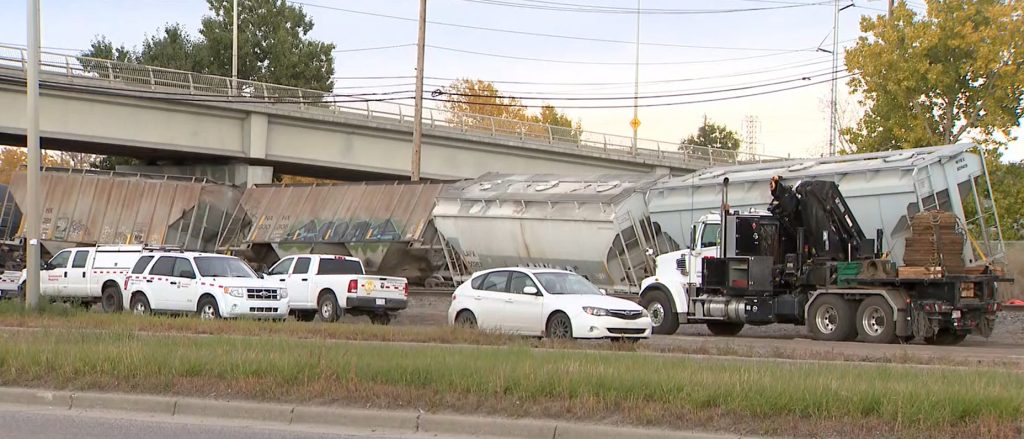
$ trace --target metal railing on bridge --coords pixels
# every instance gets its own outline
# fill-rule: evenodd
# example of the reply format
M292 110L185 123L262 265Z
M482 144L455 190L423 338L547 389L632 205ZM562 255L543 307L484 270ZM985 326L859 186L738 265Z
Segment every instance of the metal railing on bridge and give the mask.
M396 99L367 94L340 94L224 77L44 51L41 58L42 81L53 81L99 93L115 90L150 91L153 97L169 100L197 102L228 102L292 107L307 112L406 125L413 125L413 105L395 102ZM428 129L454 131L470 136L482 136L523 142L532 146L550 147L554 149L602 152L614 158L695 169L714 166L779 160L783 157L720 149L640 138L634 150L632 137L508 119L484 115L452 112L441 108L424 108L423 125ZM0 45L0 70L24 70L28 59L25 47Z

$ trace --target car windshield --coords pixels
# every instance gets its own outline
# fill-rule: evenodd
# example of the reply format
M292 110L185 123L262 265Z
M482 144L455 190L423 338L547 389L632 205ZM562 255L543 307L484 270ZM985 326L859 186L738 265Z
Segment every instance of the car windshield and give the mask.
M257 277L251 268L240 260L232 257L195 257L195 263L199 272L204 277L253 278Z
M582 276L574 273L564 273L552 272L550 273L536 273L535 275L545 290L550 294L569 294L592 295L598 295L602 294L598 288Z

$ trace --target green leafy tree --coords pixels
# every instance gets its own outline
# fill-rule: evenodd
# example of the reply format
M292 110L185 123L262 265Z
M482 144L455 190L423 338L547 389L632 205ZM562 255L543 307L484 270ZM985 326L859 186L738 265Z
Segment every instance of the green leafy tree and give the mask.
M859 97L866 112L857 125L842 132L854 146L850 152L871 152L955 143L969 139L989 147L986 156L992 186L1006 239L1024 239L1024 223L1018 221L1024 214L1024 163L1002 163L1000 148L1012 139L1010 130L1019 125L1024 112L1024 26L1024 3L993 0L927 0L927 16L921 16L901 3L894 8L891 17L862 18L861 29L866 34L846 54L846 67L854 74L850 80L851 92ZM965 206L973 218L976 208L970 204Z
M697 132L682 140L679 146L679 150L697 158L713 162L726 161L735 161L741 142L737 133L724 125L714 123L705 116L703 124L698 128Z
M502 93L492 82L475 79L462 78L455 81L441 91L445 98L440 107L447 112L446 118L448 123L469 129L505 133L515 133L524 136L574 142L578 141L582 132L582 121L574 121L550 104L543 105L538 114L530 114L519 99Z
M1024 112L1024 2L992 0L927 0L927 16L920 16L901 2L893 10L891 17L881 16L862 18L861 29L865 34L845 55L847 67L853 75L849 82L851 93L858 95L866 113L856 126L845 129L844 133L858 152L876 151L956 143L967 136L985 144L1005 144L1011 128L1018 126Z
M336 45L308 38L315 24L300 6L293 5L284 0L239 0L239 52L238 77L250 80L330 92L333 88L334 61L332 53ZM211 75L231 76L232 24L232 0L207 0L212 14L203 18L200 31L204 44L205 65Z
M242 79L330 92L333 88L334 61L332 53L336 45L308 38L314 24L301 7L292 5L284 0L239 0L239 50L238 77ZM143 41L141 49L128 49L123 46L116 47L102 35L96 38L89 49L81 54L80 60L86 70L104 76L124 77L128 72L113 71L88 58L107 59L221 76L231 76L232 24L232 0L207 0L212 14L203 17L198 37L191 35L179 24L168 25Z

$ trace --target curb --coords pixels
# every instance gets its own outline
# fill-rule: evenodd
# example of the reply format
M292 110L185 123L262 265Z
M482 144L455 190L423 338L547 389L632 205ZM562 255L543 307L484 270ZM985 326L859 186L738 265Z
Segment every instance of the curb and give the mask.
M222 401L218 400L93 392L72 392L35 389L0 387L0 403L68 410L107 410L175 416L239 420L255 420L281 424L347 428L375 432L416 433L435 436L439 434L512 438L593 439L617 439L625 437L641 439L723 439L740 437L733 436L662 430L580 424L556 421L425 413L421 412L286 405L245 401Z

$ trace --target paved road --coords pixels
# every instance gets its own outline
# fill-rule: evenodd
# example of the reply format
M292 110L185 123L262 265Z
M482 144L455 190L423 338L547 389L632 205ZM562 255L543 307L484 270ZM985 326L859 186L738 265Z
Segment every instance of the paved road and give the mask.
M440 436L421 434L398 435L352 431L345 432L294 426L241 422L200 418L177 417L113 412L100 412L0 405L0 437L7 439L178 439L186 438L191 439L407 439L440 438Z

